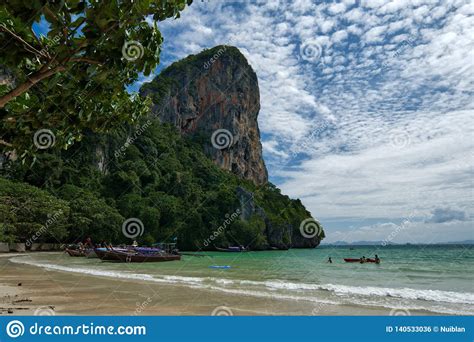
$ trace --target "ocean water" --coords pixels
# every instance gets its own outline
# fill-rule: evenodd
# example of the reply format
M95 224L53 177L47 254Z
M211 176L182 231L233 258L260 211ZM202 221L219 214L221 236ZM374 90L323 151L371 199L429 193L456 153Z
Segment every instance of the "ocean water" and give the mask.
M185 256L178 262L127 264L101 261L97 259L73 258L66 255L38 254L10 258L12 262L32 265L48 269L122 279L136 280L196 288L242 296L272 298L296 301L310 301L323 312L323 307L330 304L383 308L389 313L398 315L409 314L410 310L423 310L443 314L461 314L474 315L474 246L410 246L376 246L336 247L324 246L314 249L236 253L202 252L201 257ZM345 263L343 258L373 257L375 253L381 258L381 264ZM326 262L329 255L334 260L332 264ZM228 268L212 268L212 266L231 266Z

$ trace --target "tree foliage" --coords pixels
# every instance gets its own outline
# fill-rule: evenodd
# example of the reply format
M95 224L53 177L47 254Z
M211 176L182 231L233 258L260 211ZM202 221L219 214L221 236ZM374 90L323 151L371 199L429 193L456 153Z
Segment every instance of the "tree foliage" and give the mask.
M124 1L72 0L45 1L41 0L8 0L0 4L0 109L0 172L17 183L0 177L0 239L24 240L43 226L57 210L62 213L50 230L51 235L41 234L42 239L56 239L72 242L90 235L95 241L108 240L116 243L127 241L121 233L122 223L129 218L139 218L145 230L138 238L139 242L148 244L177 238L181 249L213 248L203 242L214 235L214 244L222 246L240 244L257 249L267 248L270 242L265 231L269 222L281 238L281 246L289 245L292 237L287 232L289 226L298 229L299 223L311 215L302 204L283 195L271 184L259 187L228 172L222 170L204 155L199 139L209 138L196 136L192 140L181 136L172 126L164 125L148 116L150 103L146 97L130 96L125 89L142 75L149 75L158 66L162 37L155 22L177 17L192 0L128 0ZM255 204L264 210L266 217L256 214L244 221L234 215L240 205L236 190L239 186L254 194ZM173 75L166 72L141 90L143 95L162 96L173 82ZM191 56L175 65L178 73L192 66L197 59ZM3 160L4 153L21 157ZM31 157L35 163L22 163ZM214 49L206 53L212 56Z
M125 121L133 121L147 110L147 105L139 97L130 97L125 88L136 80L140 74L149 75L159 63L160 48L163 40L155 22L169 18L176 18L191 0L161 0L107 1L65 0L55 1L33 0L28 1L10 0L0 4L0 45L2 49L0 56L0 141L3 151L16 150L17 154L24 156L35 152L38 146L33 144L34 133L41 129L48 129L53 133L56 147L66 148L81 137L83 132L88 129L97 132L103 132ZM146 20L151 17L154 23L150 25ZM45 28L43 34L39 34L39 27Z
M143 222L144 233L136 239L142 244L165 241L171 242L177 236L180 249L189 250L201 248L205 249L240 244L255 249L263 249L269 246L264 218L256 214L244 221L236 214L241 206L236 190L240 186L253 193L255 204L262 208L274 230L286 231L289 225L297 231L302 220L311 216L299 200L293 200L281 194L279 189L271 184L256 186L252 182L240 179L232 173L222 170L204 155L202 147L193 140L181 136L174 127L161 123L157 120L142 118L137 125L126 125L108 134L88 134L82 141L66 151L46 151L38 155L38 162L31 168L19 163L11 163L8 174L39 186L43 184L53 193L68 203L71 213L69 217L71 224L68 237L69 241L90 236L95 240L108 240L116 243L127 241L121 234L121 225L126 218L138 218ZM291 245L291 235L281 233L280 245ZM105 166L99 171L98 164L105 157ZM204 242L218 232L211 242Z
M32 237L37 236L34 241L45 241L56 242L61 241L66 237L69 226L67 219L70 211L68 203L53 196L45 191L24 183L14 182L0 177L0 236L6 241L31 241Z
M59 196L68 202L70 209L70 214L68 217L68 221L71 227L68 238L69 241L82 240L93 235L96 241L112 240L116 241L120 241L123 237L121 233L121 226L124 219L116 209L111 207L102 199L98 198L91 192L73 185L64 185L59 190Z

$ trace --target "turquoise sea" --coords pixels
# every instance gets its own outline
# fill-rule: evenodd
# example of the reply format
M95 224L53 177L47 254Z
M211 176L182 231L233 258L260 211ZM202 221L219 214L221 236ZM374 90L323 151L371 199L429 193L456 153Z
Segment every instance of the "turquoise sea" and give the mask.
M424 246L410 245L406 246L374 246L338 247L321 246L315 249L294 249L286 251L272 251L237 253L207 252L198 253L201 257L184 255L182 261L161 263L127 264L101 261L97 259L72 258L65 255L41 254L12 257L11 261L59 271L80 273L89 275L178 285L243 296L273 298L294 301L309 301L314 303L315 307L334 304L383 308L389 314L401 315L410 314L410 310L422 310L440 314L461 314L474 315L474 246ZM375 253L381 258L381 264L345 263L343 258L373 257ZM329 255L334 260L332 264L326 262ZM213 268L213 266L229 266L229 268Z

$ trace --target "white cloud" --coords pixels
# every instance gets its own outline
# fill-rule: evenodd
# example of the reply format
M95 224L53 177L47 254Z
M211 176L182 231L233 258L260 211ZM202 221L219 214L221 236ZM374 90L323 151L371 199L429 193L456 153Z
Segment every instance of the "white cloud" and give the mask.
M467 220L467 216L466 212L462 210L458 210L447 207L448 208L436 208L432 211L431 216L424 222L431 223L442 223L456 221L465 221Z
M415 209L428 213L436 208L454 207L465 211L471 217L472 197L473 103L474 67L474 24L473 7L469 1L362 1L359 6L352 0L341 3L321 3L300 0L291 2L196 2L183 12L179 20L169 20L159 25L165 38L164 55L170 61L215 45L231 42L241 50L257 73L261 95L260 127L265 137L263 145L270 174L285 179L279 184L285 193L302 198L303 202L315 216L325 218L350 217L355 221L370 218L396 219ZM310 61L299 53L301 45L309 42L318 44L322 49L320 58ZM409 143L401 148L395 144L403 144L406 138ZM300 153L298 161L292 159L295 153ZM450 229L455 229L456 223L450 223ZM437 224L428 229L438 229Z
M384 26L378 26L372 28L366 32L365 37L364 37L366 42L372 43L376 42L380 42L382 41L384 37L383 35L386 30L386 27Z
M333 231L324 242L329 243L339 241L353 242L362 241L379 241L387 243L437 243L470 240L474 238L472 223L467 222L457 223L450 222L446 223L436 224L420 222L408 222L404 224L397 224L390 222L388 223L381 223L348 230L346 229Z
M346 39L348 36L347 32L344 30L340 30L336 32L332 35L332 40L334 43L338 43Z
M335 25L335 21L331 20L323 20L320 24L319 22L320 31L323 33L327 33L332 30Z
M333 14L339 14L345 12L346 8L345 4L343 3L334 3L330 5L328 9L329 13Z

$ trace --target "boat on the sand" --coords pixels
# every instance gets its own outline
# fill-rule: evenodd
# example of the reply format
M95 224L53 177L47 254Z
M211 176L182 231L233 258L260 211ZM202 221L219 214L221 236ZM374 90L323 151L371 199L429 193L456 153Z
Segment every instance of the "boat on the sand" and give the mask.
M85 249L85 254L86 258L98 258L98 257L94 249L87 249L86 251Z
M95 248L94 251L99 259L104 260L120 260L116 257L115 253L111 253L114 251L127 251L127 249L119 248L110 249L108 248Z
M80 249L74 249L66 248L65 251L69 256L76 257L84 257L85 255L85 251Z
M156 262L175 261L181 259L181 255L177 254L172 254L161 251L157 252L145 252L145 253L134 250L127 250L109 249L104 251L96 249L96 254L103 260L111 260L125 262Z

